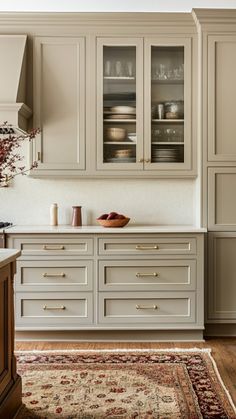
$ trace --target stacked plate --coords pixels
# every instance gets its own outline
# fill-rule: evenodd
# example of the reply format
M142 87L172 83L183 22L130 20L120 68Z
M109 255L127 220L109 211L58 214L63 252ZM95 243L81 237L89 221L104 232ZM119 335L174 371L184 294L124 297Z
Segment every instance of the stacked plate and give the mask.
M108 108L104 109L104 115L105 119L135 119L136 117L136 108L132 106L115 106Z
M183 161L183 159L182 150L176 147L177 148L171 147L167 147L169 148L153 148L152 153L152 161L155 162L166 162L170 163L175 162L179 162Z

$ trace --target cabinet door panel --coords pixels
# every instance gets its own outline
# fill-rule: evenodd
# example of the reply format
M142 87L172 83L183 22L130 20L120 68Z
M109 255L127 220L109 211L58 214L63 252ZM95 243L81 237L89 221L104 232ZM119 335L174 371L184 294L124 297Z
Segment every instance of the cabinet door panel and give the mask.
M104 170L121 171L138 170L143 169L143 38L98 38L97 41L97 154L97 170Z
M219 320L236 323L236 283L235 279L236 265L236 233L225 233L209 233L209 270L208 293L208 320Z
M209 203L208 218L208 228L211 230L221 230L232 231L236 230L236 200L235 196L236 182L236 169L231 167L219 168L209 168L208 171Z
M236 64L236 36L223 35L219 36L211 35L208 38L208 127L208 161L236 161L236 144L235 140L236 124L235 102L236 94L235 72Z
M42 129L40 137L37 141L34 158L40 160L39 166L36 172L47 170L81 170L85 169L85 130L84 123L85 94L84 90L85 82L85 63L84 38L62 38L41 37L35 39L34 60L34 116L34 126Z
M191 76L192 78L191 62L192 58L191 45L191 39L175 38L160 38L156 39L148 38L145 41L145 107L145 147L144 166L145 170L191 170L191 118L192 100L191 95L192 87Z

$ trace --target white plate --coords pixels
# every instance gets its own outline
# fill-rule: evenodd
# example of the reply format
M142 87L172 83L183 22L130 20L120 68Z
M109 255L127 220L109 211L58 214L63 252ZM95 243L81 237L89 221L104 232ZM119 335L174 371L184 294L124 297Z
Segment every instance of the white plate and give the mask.
M111 107L111 112L119 113L123 114L132 113L130 114L136 113L136 109L135 107L127 106L113 106L115 107Z

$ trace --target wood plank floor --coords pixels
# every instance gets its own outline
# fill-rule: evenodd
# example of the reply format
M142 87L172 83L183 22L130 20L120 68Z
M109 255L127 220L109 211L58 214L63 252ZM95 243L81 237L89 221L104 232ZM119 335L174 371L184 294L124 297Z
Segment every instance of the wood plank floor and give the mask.
M133 348L144 349L152 348L150 349L171 348L177 347L180 348L191 348L195 347L200 348L212 348L212 354L218 367L222 380L230 393L235 405L236 405L236 338L211 338L202 343L182 343L178 342L164 343L128 343L130 342L120 343L117 342L113 343L107 342L102 343L68 342L17 342L15 350L41 350L86 349L131 349Z

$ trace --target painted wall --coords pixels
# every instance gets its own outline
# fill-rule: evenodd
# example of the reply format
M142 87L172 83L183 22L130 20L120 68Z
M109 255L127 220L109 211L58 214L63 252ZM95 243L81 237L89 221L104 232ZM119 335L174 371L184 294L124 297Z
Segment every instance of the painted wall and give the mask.
M188 12L193 8L236 8L236 0L167 0L163 1L145 0L121 0L117 1L113 0L104 0L100 1L96 0L56 0L33 0L0 0L0 11L52 11L75 12L75 11L82 12L92 12L119 11L123 12L134 11L139 12L143 11L150 12L154 11L165 12Z

